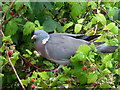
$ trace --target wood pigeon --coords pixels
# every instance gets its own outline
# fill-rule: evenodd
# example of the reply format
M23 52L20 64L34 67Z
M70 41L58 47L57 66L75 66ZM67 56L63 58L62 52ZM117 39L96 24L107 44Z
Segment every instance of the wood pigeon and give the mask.
M70 62L70 57L74 55L79 46L82 45L86 44L89 45L90 43L89 41L94 39L100 36L101 35L89 35L89 36L81 34L75 34L61 33L57 33L49 34L43 30L37 30L36 32L35 30L33 37L32 35L32 39L36 39L35 45L36 49L42 56L55 63L60 64L60 65L57 69L53 70L55 71L59 69L63 66ZM117 46L103 46L99 45L100 44L102 43L99 42L97 43L98 45L96 48L97 48L99 53L110 53L114 52L117 48Z

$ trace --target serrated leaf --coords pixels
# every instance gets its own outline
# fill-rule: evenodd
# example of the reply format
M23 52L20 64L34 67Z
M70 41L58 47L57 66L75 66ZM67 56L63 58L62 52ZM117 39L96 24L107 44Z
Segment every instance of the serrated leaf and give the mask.
M77 51L76 50L77 53L82 52L84 53L82 54L88 55L89 52L91 48L87 45L80 45Z
M105 63L106 67L111 68L113 67L113 65L111 61L107 61L109 62Z
M89 3L88 1L88 6L91 6L92 9L94 9L98 6L97 5L94 1L90 1Z
M97 20L101 22L102 25L106 25L106 19L104 15L99 13L97 14L96 15Z
M115 70L114 72L120 76L120 68L116 69Z
M92 22L89 22L84 28L86 31L89 27L90 29L92 25Z
M48 86L46 82L42 80L41 79L40 85L44 88L48 88Z
M57 24L54 20L50 19L48 19L44 21L43 26L45 31L50 32L54 31L56 29L57 25Z
M92 83L96 82L97 78L98 80L98 75L96 73L92 73L90 72L87 77L87 83Z
M84 19L84 18L80 19L76 21L80 24L81 23L83 23Z
M13 35L17 32L18 28L17 24L12 20L11 21L10 20L6 26L5 35Z
M80 82L80 84L86 84L87 82L87 78L86 74L83 74L78 77L78 78Z
M112 55L112 53L111 53L107 55L103 58L103 63L108 63L106 62L111 61Z
M91 21L93 23L91 24L96 24L98 22L97 17L94 16Z
M17 50L14 54L13 52L13 57L11 57L11 61L13 65L15 65L17 60L19 59L19 54L20 54Z
M106 68L102 71L106 74L108 74L112 72L107 68Z
M49 77L47 74L47 72L40 72L38 73L43 80L50 78Z
M26 35L31 34L35 29L35 24L32 22L29 21L27 22L26 23L24 26L23 34Z
M82 25L80 24L75 24L75 28L74 31L75 33L79 33L82 27Z
M65 25L63 28L63 32L64 32L70 27L73 25L73 22L70 22L66 24Z
M110 30L114 28L115 27L115 23L112 22L110 23L106 26L105 27L103 30Z
M62 67L62 68L65 72L69 72L70 70L70 68L66 67Z
M107 83L102 83L104 84L100 85L100 88L110 88L111 86Z
M115 8L110 7L108 11L108 15L109 17L114 16L116 12Z
M110 31L115 34L118 34L118 27L116 26L114 26Z
M24 86L25 84L26 88L28 85L28 81L26 80L21 80Z
M80 61L85 61L86 59L86 55L83 54L83 52L80 52L76 54L72 57L71 56L71 61L74 63L76 63Z
M78 16L81 14L81 5L77 3L75 5L74 3L71 9L71 13L70 13L73 17Z

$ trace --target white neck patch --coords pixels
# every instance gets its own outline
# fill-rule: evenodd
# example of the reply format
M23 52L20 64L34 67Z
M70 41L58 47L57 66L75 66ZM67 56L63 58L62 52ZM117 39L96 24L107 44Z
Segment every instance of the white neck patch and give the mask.
M46 44L50 37L48 35L48 37L42 40L42 44Z

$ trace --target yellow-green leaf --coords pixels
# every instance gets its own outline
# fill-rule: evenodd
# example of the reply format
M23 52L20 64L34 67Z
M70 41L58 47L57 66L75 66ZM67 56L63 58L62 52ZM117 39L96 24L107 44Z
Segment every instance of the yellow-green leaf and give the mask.
M105 27L103 30L110 30L114 28L115 27L115 23L112 22L110 23L106 26Z
M70 27L73 25L73 22L72 22L65 24L65 26L63 28L63 32L64 32Z
M80 24L76 24L75 27L74 31L75 33L79 33L82 27L82 25Z

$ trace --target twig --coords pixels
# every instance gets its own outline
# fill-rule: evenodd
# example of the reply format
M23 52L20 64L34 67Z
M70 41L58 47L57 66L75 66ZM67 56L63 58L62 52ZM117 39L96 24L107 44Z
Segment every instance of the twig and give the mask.
M19 77L15 68L10 59L9 55L8 54L8 50L6 50L7 54L8 61L9 61L12 68L17 78L23 89L24 90L25 90L25 88ZM2 30L2 25L0 23L0 31L3 37L4 36L5 36ZM3 64L6 65L6 64L7 63Z
M7 55L8 61L9 61L12 68L15 74L16 75L19 82L24 90L25 90L25 88L19 77L15 68L10 59L9 54L8 56L8 52L7 50Z
M2 25L7 23L7 22L11 20L18 15L18 13L26 6L23 4L14 15L2 23Z
M2 36L4 36L4 34L2 30L2 26L0 22L0 31Z
M2 21L3 21L9 9L11 9L11 8L15 2L17 0L13 0L8 8L5 12L3 16Z
M96 35L98 24L99 23L97 23L94 28L94 35Z
M32 64L28 61L21 55L20 56L26 63L29 62L29 65L36 68L37 69L39 70L37 71L51 71L56 69L46 70L41 69L35 65Z

